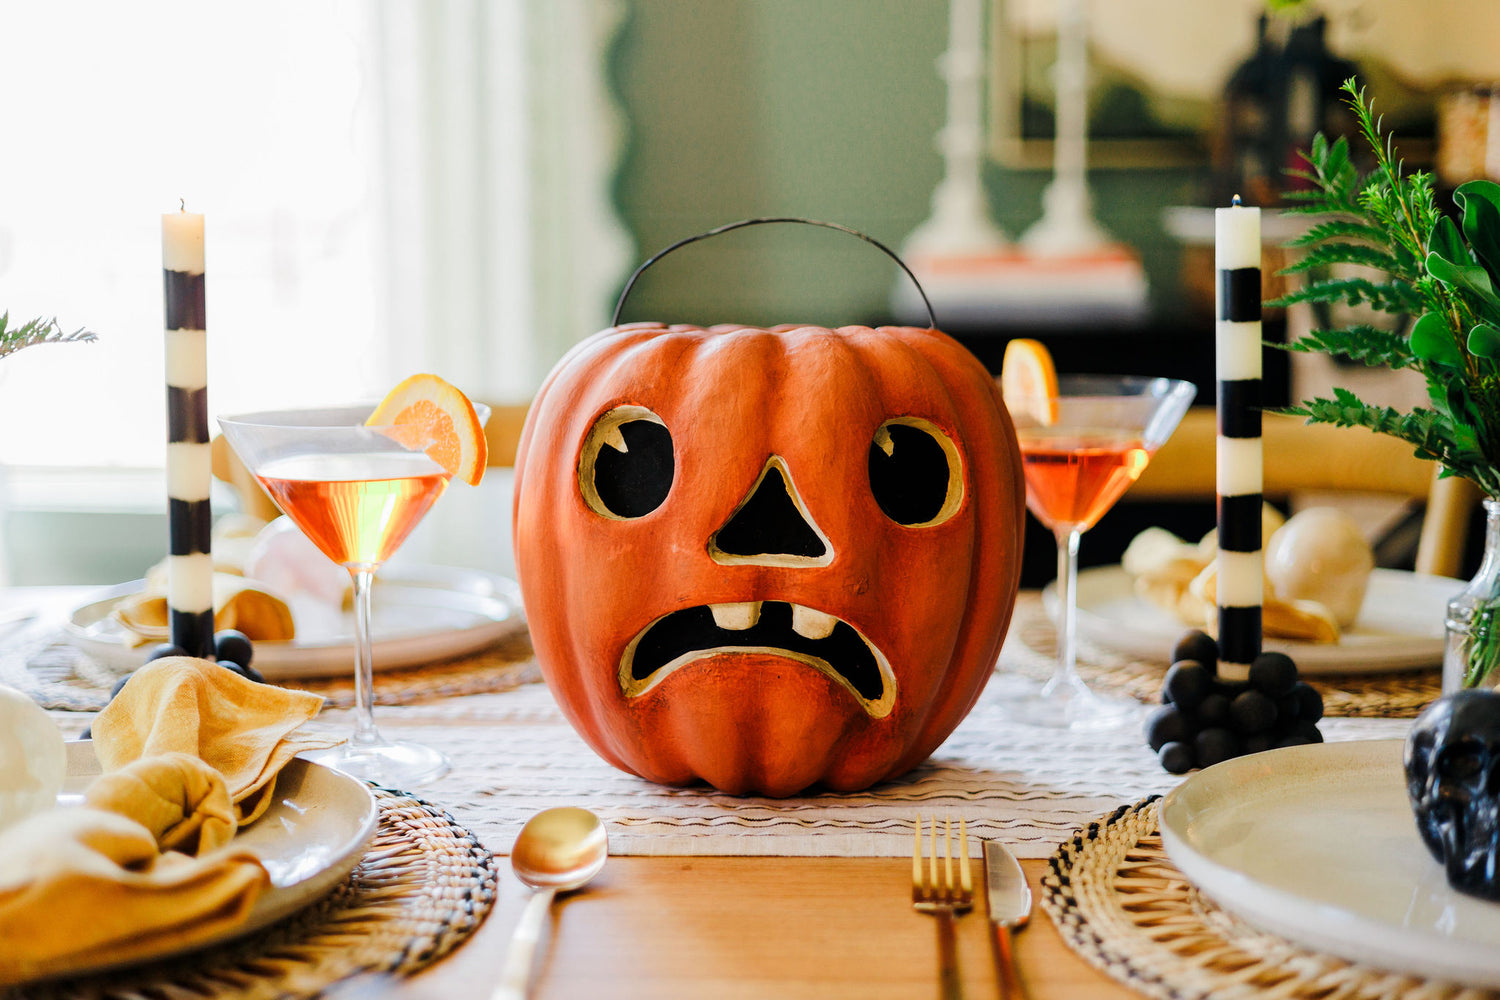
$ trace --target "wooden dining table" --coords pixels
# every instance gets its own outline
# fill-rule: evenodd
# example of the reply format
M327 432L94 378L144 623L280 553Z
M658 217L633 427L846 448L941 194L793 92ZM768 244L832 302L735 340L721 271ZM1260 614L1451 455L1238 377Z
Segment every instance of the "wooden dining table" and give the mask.
M533 983L536 998L724 998L803 998L823 1000L903 1000L940 996L935 919L915 912L910 903L911 861L889 858L613 857L585 890L558 899L538 954ZM488 997L503 965L508 939L526 899L526 889L506 869L493 913L475 935L455 952L400 986L398 996L463 999ZM1050 920L1038 907L1028 927L1015 936L1015 959L1031 1000L1111 1000L1139 995L1088 964L1067 946ZM999 996L986 915L982 905L957 920L958 965L965 998ZM1021 864L1036 895L1048 862L1027 859Z

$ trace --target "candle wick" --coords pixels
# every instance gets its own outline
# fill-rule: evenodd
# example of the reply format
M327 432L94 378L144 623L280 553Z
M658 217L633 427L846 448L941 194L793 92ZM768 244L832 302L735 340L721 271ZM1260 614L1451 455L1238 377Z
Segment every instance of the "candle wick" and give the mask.
M179 198L180 207L180 211L185 212L185 199ZM1238 204L1238 194L1235 197L1235 203Z
M1231 204L1235 207L1240 207L1242 203L1241 200L1241 196L1238 194L1234 194L1232 198Z

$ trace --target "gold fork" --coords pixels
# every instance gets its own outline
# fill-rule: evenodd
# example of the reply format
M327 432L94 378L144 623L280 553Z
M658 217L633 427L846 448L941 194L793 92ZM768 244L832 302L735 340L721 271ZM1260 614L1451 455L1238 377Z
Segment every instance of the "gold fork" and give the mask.
M958 877L955 882L953 841L951 819L945 816L942 846L942 867L938 863L938 827L936 815L931 818L927 865L923 865L923 837L922 820L919 814L915 824L912 882L912 899L915 910L937 916L940 959L940 981L944 1000L959 1000L961 993L957 967L954 917L970 910L974 900L965 820L961 817L959 826Z

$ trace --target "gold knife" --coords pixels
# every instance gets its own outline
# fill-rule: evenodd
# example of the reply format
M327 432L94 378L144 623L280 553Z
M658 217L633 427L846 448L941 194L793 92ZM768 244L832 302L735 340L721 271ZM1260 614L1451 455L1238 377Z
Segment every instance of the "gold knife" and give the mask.
M1018 862L1000 840L987 840L984 844L987 909L992 931L991 944L1002 998L1024 999L1027 994L1018 976L1012 950L1012 931L1024 927L1028 920L1032 904L1032 893Z

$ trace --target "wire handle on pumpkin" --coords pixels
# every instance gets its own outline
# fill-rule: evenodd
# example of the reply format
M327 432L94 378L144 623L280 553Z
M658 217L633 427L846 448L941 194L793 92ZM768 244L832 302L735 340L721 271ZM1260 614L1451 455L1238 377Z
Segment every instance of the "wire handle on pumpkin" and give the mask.
M756 217L729 223L677 241L649 258L635 269L625 284L618 298L610 326L618 326L626 300L636 281L648 268L668 254L686 245L733 230L768 223L797 223L826 228L852 235L874 246L892 259L911 280L921 298L929 318L929 326L935 329L937 325L931 304L919 281L904 261L883 243L864 233L841 224L799 217Z

